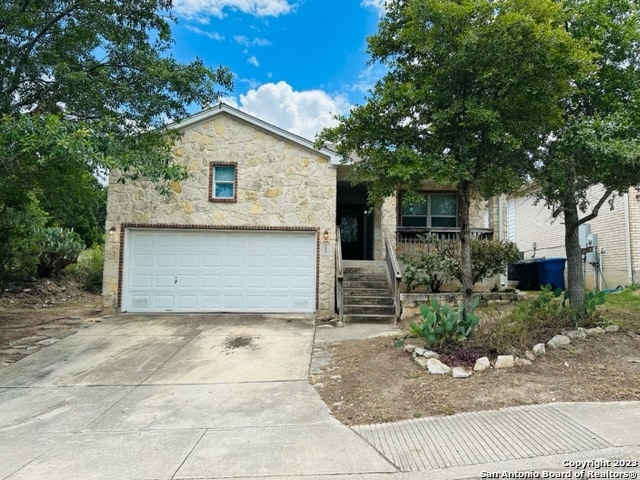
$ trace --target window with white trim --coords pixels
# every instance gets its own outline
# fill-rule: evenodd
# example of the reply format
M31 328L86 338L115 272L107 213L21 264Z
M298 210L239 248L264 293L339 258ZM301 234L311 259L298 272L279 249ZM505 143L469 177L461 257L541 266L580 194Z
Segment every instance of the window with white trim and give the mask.
M225 162L212 162L210 166L210 189L209 196L210 201L219 202L236 202L237 178L237 164Z
M457 196L455 193L427 193L422 196L405 201L401 196L400 217L400 226L405 227L419 227L432 228L457 227L457 213L458 209Z

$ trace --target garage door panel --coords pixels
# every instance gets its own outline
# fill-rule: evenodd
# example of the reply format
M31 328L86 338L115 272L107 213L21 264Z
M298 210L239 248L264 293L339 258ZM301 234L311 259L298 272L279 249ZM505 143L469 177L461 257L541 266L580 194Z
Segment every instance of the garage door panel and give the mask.
M205 289L219 288L221 285L221 277L218 275L204 275L200 278L202 278L202 287Z
M125 251L123 271L122 311L177 311L192 312L205 311L268 312L312 312L315 308L315 285L316 249L315 234L311 232L251 231L234 232L224 231L188 231L128 229L125 234Z
M222 264L221 255L216 255L206 254L201 256L202 258L202 266L205 267L220 267Z
M199 256L195 254L191 255L187 254L182 254L179 258L179 266L184 267L197 267L201 264Z
M169 255L165 254L158 254L156 257L156 266L160 268L173 267L177 265L176 259L176 255L172 254Z
M135 275L132 279L132 286L135 288L148 288L152 287L153 283L153 275Z
M154 278L155 280L153 284L155 288L160 289L165 289L169 288L173 289L175 285L175 275L155 275Z
M137 267L152 267L153 265L153 256L148 254L146 255L138 254L134 256L133 261L133 265Z

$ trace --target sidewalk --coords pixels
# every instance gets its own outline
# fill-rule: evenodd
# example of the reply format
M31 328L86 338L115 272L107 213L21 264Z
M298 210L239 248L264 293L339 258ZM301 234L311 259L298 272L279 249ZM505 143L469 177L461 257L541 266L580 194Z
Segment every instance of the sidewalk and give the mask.
M391 480L495 478L494 473L540 470L577 476L579 471L639 473L640 468L569 468L563 463L602 459L640 461L640 402L542 405L349 428L336 421L307 380L314 342L333 337L383 333L358 327L315 332L313 317L288 318L250 315L168 315L146 316L123 315L108 318L0 371L0 480L122 480L255 478L266 480Z

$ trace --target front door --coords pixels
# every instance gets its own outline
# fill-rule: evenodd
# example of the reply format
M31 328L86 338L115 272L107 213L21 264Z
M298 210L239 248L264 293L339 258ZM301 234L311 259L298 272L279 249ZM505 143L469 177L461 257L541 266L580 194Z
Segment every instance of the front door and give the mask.
M342 255L343 259L350 260L359 260L366 259L365 236L365 216L364 209L359 206L343 206L338 208L338 225L340 226Z

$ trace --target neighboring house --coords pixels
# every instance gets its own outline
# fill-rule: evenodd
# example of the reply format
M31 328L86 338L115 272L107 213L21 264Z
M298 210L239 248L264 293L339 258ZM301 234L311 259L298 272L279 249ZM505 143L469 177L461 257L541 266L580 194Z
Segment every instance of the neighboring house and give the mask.
M588 222L588 230L582 230L582 242L585 247L584 256L585 286L590 289L596 288L605 289L640 281L640 192L632 187L626 195L613 197L612 203L604 203L596 218ZM505 198L504 232L507 239L515 242L524 254L524 258L539 258L566 257L564 238L564 226L562 216L554 219L551 210L541 202L536 205L532 196L525 194ZM603 192L603 188L599 186L589 190L589 198L594 204ZM590 240L595 240L596 244L592 249ZM586 233L596 234L588 239Z
M457 235L457 198L454 191L427 184L422 202L403 202L402 196L390 198L378 209L368 205L366 185L353 185L347 179L349 166L341 164L339 156L329 149L316 149L311 141L292 134L224 104L220 104L186 119L174 127L185 133L173 149L176 160L187 166L190 176L186 181L172 184L170 195L161 196L149 181L130 181L120 185L118 171L110 172L107 209L103 306L106 311L141 312L334 312L336 307L336 225L341 226L341 245L344 259L379 260L384 258L384 234L399 247L416 242L416 233L430 231L453 238ZM479 205L474 211L472 226L488 227L489 217ZM479 228L477 235L490 236L490 228Z

